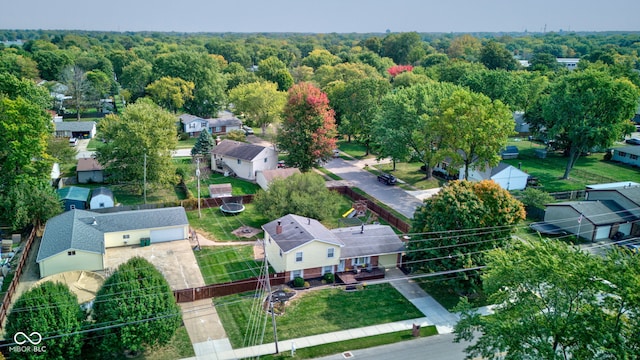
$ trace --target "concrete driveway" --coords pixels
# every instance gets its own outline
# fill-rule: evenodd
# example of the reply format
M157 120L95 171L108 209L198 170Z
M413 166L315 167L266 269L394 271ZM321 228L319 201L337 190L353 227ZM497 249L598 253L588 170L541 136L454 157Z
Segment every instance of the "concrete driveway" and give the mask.
M360 162L352 161L347 161L341 158L334 158L323 167L353 184L353 186L360 188L368 194L402 214L409 218L413 218L416 207L423 203L420 199L410 194L406 191L396 186L389 186L378 182L377 177L360 167Z
M121 264L135 256L143 257L153 264L162 274L168 282L172 290L184 289L204 286L205 282L199 268L189 240L175 241L151 244L150 246L142 247L138 245L133 246L110 248L106 249L106 267L114 270Z

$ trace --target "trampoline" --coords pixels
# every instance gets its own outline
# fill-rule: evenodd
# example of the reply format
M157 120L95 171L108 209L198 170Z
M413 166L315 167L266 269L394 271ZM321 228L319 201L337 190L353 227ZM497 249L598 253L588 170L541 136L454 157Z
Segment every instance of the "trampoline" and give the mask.
M227 200L224 198L223 203L220 207L221 212L225 214L234 215L238 214L244 211L246 207L242 203L242 197L232 197Z

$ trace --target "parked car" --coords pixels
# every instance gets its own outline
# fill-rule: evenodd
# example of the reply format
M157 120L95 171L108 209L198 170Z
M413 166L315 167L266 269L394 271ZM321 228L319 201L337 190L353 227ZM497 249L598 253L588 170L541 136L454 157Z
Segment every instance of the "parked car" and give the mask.
M74 137L73 137L69 139L69 145L74 147L77 146L78 143L78 139Z
M385 183L387 185L394 185L397 183L397 179L393 175L385 173L381 173L377 178L379 182Z
M624 141L628 144L635 145L640 145L640 139L636 138L631 138Z
M253 135L254 133L253 129L251 127L244 125L243 124L242 128L245 133L245 135Z

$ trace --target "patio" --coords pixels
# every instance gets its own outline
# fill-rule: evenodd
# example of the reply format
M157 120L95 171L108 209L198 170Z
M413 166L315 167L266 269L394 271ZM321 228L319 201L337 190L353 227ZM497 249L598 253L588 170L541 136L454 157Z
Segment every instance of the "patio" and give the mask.
M347 285L357 284L363 281L370 280L379 279L383 279L385 276L385 269L380 267L375 267L369 270L365 269L354 273L354 271L339 272L335 274L339 280L339 281Z

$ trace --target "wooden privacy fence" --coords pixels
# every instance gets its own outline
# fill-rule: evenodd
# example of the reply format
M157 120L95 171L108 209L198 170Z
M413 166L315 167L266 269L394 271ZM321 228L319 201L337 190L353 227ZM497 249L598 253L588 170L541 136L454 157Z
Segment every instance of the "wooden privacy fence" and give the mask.
M261 279L254 277L246 279L223 283L208 285L201 287L178 290L173 291L176 302L180 303L197 301L198 300L207 299L246 292L255 290L258 286ZM284 273L278 273L274 274L269 274L271 285L281 285L287 282Z
M379 218L382 218L392 226L396 228L400 231L407 234L410 230L410 224L407 223L400 219L394 214L388 210L379 205L375 202L369 198L363 195L356 192L350 188L346 186L331 187L330 189L335 191L350 198L355 201L366 201L368 209L377 214Z
M4 325L5 320L14 295L19 282L20 277L28 257L31 246L36 235L37 227L38 226L34 226L29 234L21 253L17 267L15 269L14 276L9 286L7 291L4 295L0 309L0 330Z

